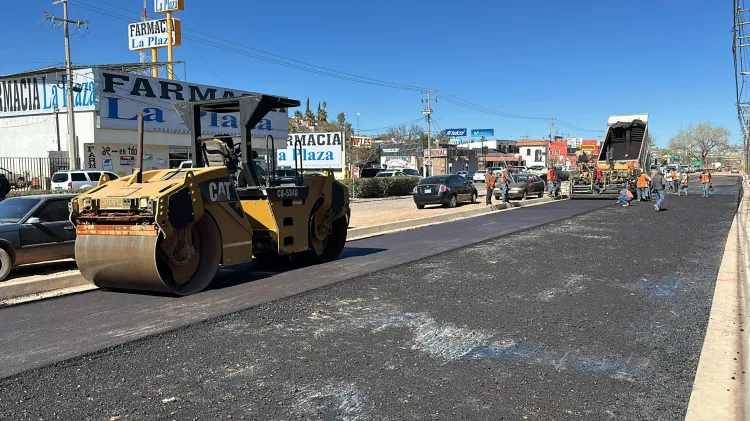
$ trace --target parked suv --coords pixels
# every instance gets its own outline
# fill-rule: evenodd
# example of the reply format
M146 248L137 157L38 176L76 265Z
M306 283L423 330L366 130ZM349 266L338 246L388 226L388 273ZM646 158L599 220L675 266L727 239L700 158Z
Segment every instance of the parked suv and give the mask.
M52 190L58 190L81 189L92 188L98 185L101 174L107 174L110 180L118 179L119 177L113 173L108 171L92 171L78 170L76 171L66 171L54 173L52 177Z

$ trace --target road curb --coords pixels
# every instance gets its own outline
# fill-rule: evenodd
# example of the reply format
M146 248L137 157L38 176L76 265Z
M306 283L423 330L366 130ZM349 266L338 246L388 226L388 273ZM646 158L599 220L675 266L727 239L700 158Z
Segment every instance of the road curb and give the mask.
M546 203L559 200L567 200L567 195L560 198L552 198L546 197L533 199L529 199L524 203L516 202L512 202L482 207L481 208L419 218L377 225L358 228L353 228L348 231L348 240L357 240L385 234L417 228L474 217L486 215L497 211L517 209L527 206Z
M750 263L748 253L748 234L747 225L749 214L750 199L741 192L738 207L726 240L717 277L714 282L714 291L707 325L685 417L686 421L731 420L747 420L750 415L747 381L747 372L750 365L749 338L745 329L748 310L750 303L748 279L750 272Z
M12 282L6 284L0 283L0 306L4 306L39 300L59 295L54 292L68 289L72 292L76 292L91 284L78 272L57 276L53 275L41 278ZM565 199L564 195L561 199L552 199L547 197L539 199L530 199L525 203L512 202L508 204L501 204L458 212L408 220L373 226L350 229L348 233L349 241L367 238L415 228L443 223L473 217L480 216L499 211L508 210ZM91 289L97 289L95 286L91 285Z
M0 303L21 298L22 297L42 294L58 290L83 286L89 283L86 279L81 276L79 272L58 276L51 276L40 279L33 279L5 284L0 284Z

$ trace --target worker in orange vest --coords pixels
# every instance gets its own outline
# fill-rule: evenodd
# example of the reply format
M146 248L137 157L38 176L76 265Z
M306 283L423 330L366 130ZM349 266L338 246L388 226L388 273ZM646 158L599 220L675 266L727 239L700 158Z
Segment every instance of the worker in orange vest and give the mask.
M493 175L491 170L488 169L485 174L486 199L486 205L492 205L492 199L493 191L495 187L495 179Z
M557 188L557 181L554 167L550 167L548 170L547 180L547 184L549 197L553 197L554 194Z
M645 200L648 196L648 191L649 183L651 179L644 171L640 171L640 174L637 179L637 201L641 202Z
M673 169L670 169L670 170L667 175L667 190L672 193L676 193L675 187L675 183L674 182L676 178L675 173Z
M680 181L679 186L678 195L682 195L683 191L685 196L687 196L688 182L689 178L687 172L683 171L680 176Z
M711 187L711 176L707 169L706 169L701 176L702 190L702 197L709 197L709 191Z

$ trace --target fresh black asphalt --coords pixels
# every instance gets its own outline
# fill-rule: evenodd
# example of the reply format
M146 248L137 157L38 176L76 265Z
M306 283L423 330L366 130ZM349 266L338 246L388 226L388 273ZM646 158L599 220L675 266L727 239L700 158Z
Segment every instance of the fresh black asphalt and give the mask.
M268 291L278 279L280 296L295 288L294 279L316 283L324 268L332 279L349 279L296 295L63 362L14 375L0 381L0 419L174 419L341 420L504 419L683 419L706 328L714 285L727 234L737 207L737 178L717 179L714 198L668 196L661 213L644 203L625 208L610 206L588 213L602 202L567 201L483 217L429 228L357 242L355 246L370 250L331 265L296 270L248 283L229 284L236 274L226 274L225 287L207 292L204 305L197 300L101 292L0 310L2 325L0 353L11 352L13 357L0 357L1 367L8 374L45 362L55 353L74 353L108 343L103 335L84 336L85 331L126 329L116 314L127 314L135 331L118 336L122 341L187 322L197 312L202 320L219 304L227 314L260 290ZM138 324L149 308L163 324L153 327ZM63 339L66 335L80 344L75 348ZM28 357L20 360L17 349L25 349ZM78 328L67 319L81 317ZM120 302L119 312L105 307ZM34 323L53 324L48 329Z

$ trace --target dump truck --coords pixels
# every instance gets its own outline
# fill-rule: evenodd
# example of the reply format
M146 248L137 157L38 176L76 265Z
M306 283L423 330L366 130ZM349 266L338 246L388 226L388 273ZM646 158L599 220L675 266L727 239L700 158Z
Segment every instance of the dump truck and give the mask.
M636 193L636 182L640 171L650 171L651 165L651 159L648 141L648 114L635 114L629 115L610 116L608 120L608 130L596 161L579 164L576 172L570 177L570 198L575 199L617 198L624 187ZM596 180L596 168L601 169L601 180Z
M263 182L259 177L254 160L260 159L258 151L265 151L270 167L275 168L275 141L270 135L264 140L252 138L251 131L270 110L299 107L300 101L264 94L253 94L242 97L178 103L174 107L186 124L194 147L191 168L142 171L143 137L143 116L139 114L137 167L132 175L115 180L100 179L98 186L74 198L70 203L71 220L76 229L75 258L82 275L90 282L102 288L164 292L177 295L195 294L208 287L216 276L219 268L247 263L255 259L281 257L307 264L330 261L338 258L345 246L350 215L349 192L345 185L335 180L332 173L322 177L299 178L282 186L275 182L272 170ZM208 113L239 113L240 136L201 136L201 115ZM302 156L297 152L296 171L302 175ZM301 153L302 145L298 141L294 146Z

